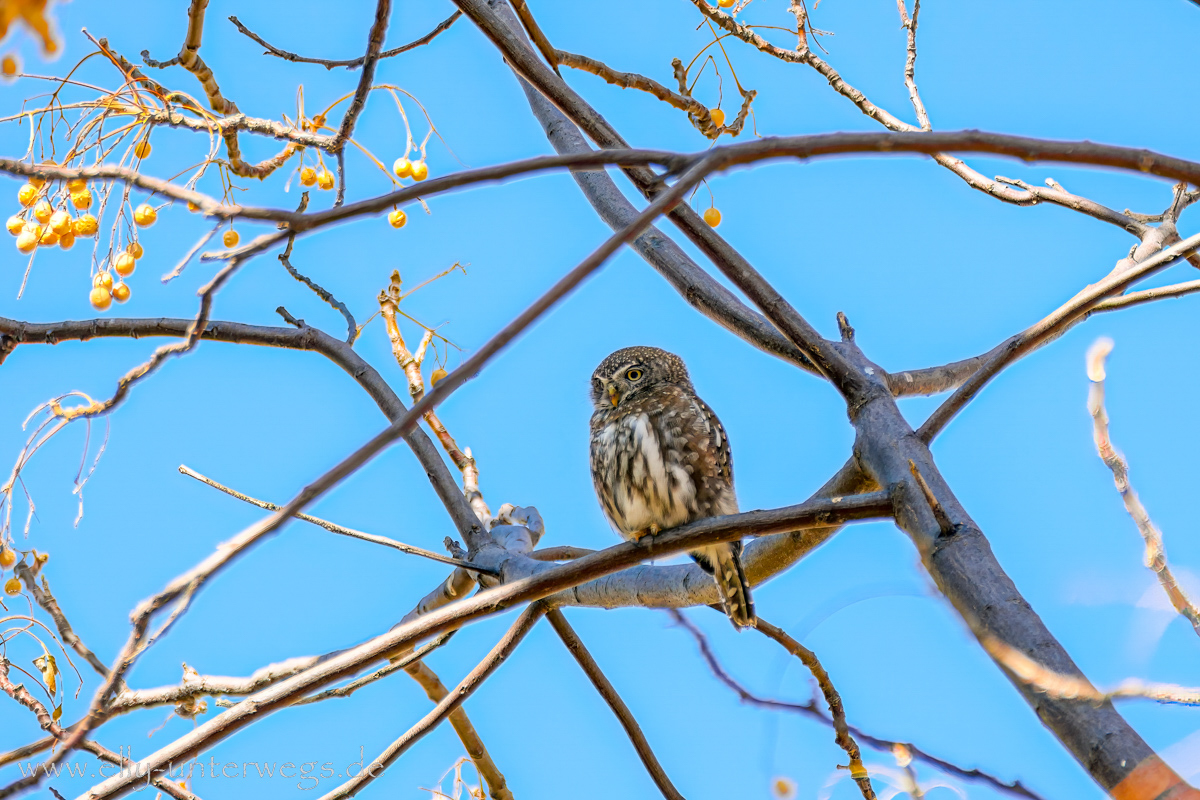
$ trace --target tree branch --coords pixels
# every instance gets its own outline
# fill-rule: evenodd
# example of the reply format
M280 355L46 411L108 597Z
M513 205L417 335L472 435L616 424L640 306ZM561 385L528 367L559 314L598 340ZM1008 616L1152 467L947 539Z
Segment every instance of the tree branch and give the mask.
M332 657L306 671L260 691L138 762L138 769L143 771L185 761L252 723L329 684L358 672L366 665L405 650L421 640L523 602L548 598L551 606L568 601L592 579L608 575L648 559L664 557L714 543L741 538L746 534L796 530L809 526L821 528L867 514L880 514L888 505L875 498L870 506L845 497L841 502L818 501L777 512L754 512L702 520L632 542L625 542L565 564L551 565L527 559L490 543L479 551L477 562L499 567L507 577L506 563L519 560L536 566L534 573L521 580L484 590L474 596L418 614L386 633ZM119 774L93 787L86 796L90 800L112 799L132 790L133 777ZM714 587L707 603L717 600ZM566 588L571 591L552 597ZM709 588L714 583L705 575Z
M321 800L339 800L353 796L376 778L414 744L435 727L477 690L509 656L536 622L546 611L546 605L536 601L523 611L505 635L480 663L420 721L397 739L356 776L332 791L322 796Z
M883 739L868 734L849 724L846 729L869 746L892 754L898 746L905 748L913 757L946 773L973 782L978 782L1005 793L1037 800L1043 800L1041 796L1026 788L1020 781L1006 782L994 776L976 769L966 769L931 755L913 744ZM820 711L812 700L802 704L764 698L753 694L727 672L717 658L704 634L684 618L684 627L696 640L702 656L716 678L734 692L742 701L759 707L796 713L818 721L830 727L834 727L834 720Z
M303 57L275 47L250 30L238 20L237 16L230 16L229 20L236 26L239 31L265 48L265 55L272 55L290 62L319 64L331 70L336 67L345 67L349 69L355 69L365 65L366 55L348 60L332 60ZM390 58L429 43L435 38L453 25L461 15L461 11L456 11L436 26L432 31L416 40L400 47L381 52L377 58L381 59Z
M623 727L651 778L667 800L684 800L663 769L632 713L560 610L554 608L546 615L553 628Z
M351 529L317 517L303 513L296 513L295 517L316 525L330 532L389 547L405 553L415 555L435 561L486 574L495 574L493 570L473 564L469 562L403 543L390 538ZM230 488L192 470L185 465L180 465L178 471L224 493L265 510L278 511L279 506L249 496Z
M860 750L849 729L840 695L834 686L828 674L814 652L805 647L781 629L759 617L755 626L759 632L774 640L802 662L816 680L827 702L835 731L835 742L846 752L849 759L849 771L866 800L874 800L875 796L867 771L862 762ZM680 612L675 611L676 618L686 620Z
M1105 361L1113 346L1113 340L1101 337L1087 351L1087 373L1091 383L1087 405L1093 420L1093 436L1098 455L1112 473L1115 484L1125 507L1145 542L1144 564L1154 572L1175 610L1189 621L1196 632L1200 635L1200 611L1181 588L1168 563L1161 533L1152 521L1129 480L1127 461L1114 447L1110 438L1107 412L1105 408Z

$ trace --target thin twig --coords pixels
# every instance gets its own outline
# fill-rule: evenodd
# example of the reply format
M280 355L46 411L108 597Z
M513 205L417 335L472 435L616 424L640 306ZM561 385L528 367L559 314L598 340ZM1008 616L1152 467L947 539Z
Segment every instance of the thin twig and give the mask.
M1105 361L1113 346L1113 340L1106 337L1097 340L1089 349L1087 355L1087 374L1091 383L1088 398L1088 409L1093 419L1093 436L1099 457L1112 472L1115 484L1127 511L1144 539L1145 547L1144 564L1155 573L1173 607L1191 623L1196 632L1200 635L1200 611L1179 585L1168 564L1161 533L1154 524L1129 481L1127 461L1112 445L1109 432L1109 422L1105 406Z
M930 415L917 432L923 441L928 442L1002 369L1025 354L1060 335L1063 331L1084 318L1100 302L1118 294L1129 285L1162 270L1200 248L1200 235L1195 235L1165 249L1123 271L1112 274L1087 287L1042 320L989 351L983 364L945 401Z
M868 773L862 762L860 750L849 729L840 695L834 686L827 672L815 654L781 629L763 620L760 615L755 626L757 630L777 642L803 663L815 678L827 702L835 731L835 741L848 754L850 774L859 786L865 800L874 800L875 796Z
M242 24L235 15L228 19L245 35L267 49L264 55L272 55L291 62L319 64L329 69L344 67L355 70L365 64L366 56L345 60L330 60L304 57L285 51L270 44ZM378 57L382 59L393 57L426 44L451 27L461 15L462 11L456 11L427 34L414 41L400 47L381 52Z
M363 58L362 72L358 84L335 137L334 152L341 152L351 137L358 117L365 106L367 96L373 84L376 69L388 25L391 9L391 0L377 0L375 16L369 32L367 48Z
M44 573L41 577L41 586L37 584L36 575L24 562L16 564L15 572L21 579L36 602L47 612L54 622L62 642L71 648L88 662L98 674L107 678L108 670L104 663L82 641L73 629L51 591Z
M371 673L342 686L326 690L297 701L294 705L300 705L309 704L336 697L340 698L349 696L362 687L375 682L401 669L406 669L419 662L428 654L444 645L453 636L453 632L444 632L428 643L416 649L406 656L393 662Z
M848 731L865 744L878 750L891 753L898 745L904 747L917 759L949 774L968 780L982 783L1002 792L1035 800L1044 800L1041 796L1025 787L1020 781L1006 782L994 776L976 769L967 769L931 755L912 744L878 738L866 733L852 725L847 725ZM696 640L703 658L716 678L733 691L744 702L760 707L797 713L832 727L834 723L832 719L820 711L812 700L802 704L765 698L755 695L730 676L716 657L703 633L693 626L684 626Z
M495 570L400 542L386 537L351 529L317 517L303 513L295 513L295 517L319 526L330 532L386 546L410 554L484 574L497 575ZM194 471L185 465L180 465L179 472L245 502L270 511L278 511L280 506L248 496Z
M1127 679L1113 689L1102 691L1083 678L1058 673L1033 660L1023 653L993 637L985 637L980 643L986 651L1019 679L1033 687L1037 691L1065 700L1083 700L1098 704L1117 699L1151 699L1159 702L1192 706L1200 705L1200 689L1162 683L1149 683L1136 679Z
M601 696L616 716L632 743L645 768L663 796L669 800L683 800L683 797L673 784L655 755L632 713L559 609L553 609L547 613L549 622Z
M544 603L534 602L523 611L505 635L480 663L445 697L424 717L389 746L356 776L323 796L319 800L338 800L351 797L376 778L414 744L433 729L478 689L509 656L536 622L547 611Z
M489 796L494 800L515 800L512 791L508 788L506 779L495 763L463 707L459 706L449 713L448 720L458 736L471 760L487 785ZM442 703L450 693L434 671L423 661L406 667L405 671L421 686L429 699L435 703Z

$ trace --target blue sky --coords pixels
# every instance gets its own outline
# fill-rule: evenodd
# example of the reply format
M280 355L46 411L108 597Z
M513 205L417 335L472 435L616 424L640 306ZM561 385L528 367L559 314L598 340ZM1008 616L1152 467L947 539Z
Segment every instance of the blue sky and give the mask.
M1189 458L1200 437L1187 409L1198 387L1196 299L1180 299L1096 317L1005 372L935 441L935 459L1023 594L1093 681L1104 686L1130 676L1195 686L1196 634L1170 611L1142 562L1142 544L1092 446L1082 354L1100 334L1115 338L1108 385L1114 437L1185 585L1195 586L1200 554ZM1003 206L921 157L869 157L739 170L710 180L725 235L827 336L845 310L867 355L891 370L938 364L986 351L1106 273L1134 241L1123 231L1061 208ZM117 412L78 527L72 487L84 433L77 425L50 442L24 474L38 510L26 545L52 554L45 573L80 636L107 662L126 640L128 610L262 514L177 473L179 463L267 501L284 501L383 426L384 418L350 378L318 355L207 343L137 387ZM681 354L733 441L742 508L767 508L802 501L847 459L853 437L841 400L827 384L753 349L696 314L636 255L625 250L444 405L441 419L477 457L487 501L538 506L548 526L543 543L603 547L616 541L594 499L587 468L587 381L596 363L617 347L651 343ZM877 736L909 741L945 759L1023 782L1048 798L1101 797L1099 788L1043 728L930 583L907 536L882 523L853 526L755 595L759 612L816 650L843 694L850 721ZM1185 45L1200 36L1200 9L1183 0L1138 5L1107 2L929 4L921 13L918 81L936 128L969 128L1139 146L1197 160L1194 56ZM416 293L405 306L469 353L609 235L568 176L551 175L435 198L399 232L372 217L298 240L292 262L367 319L393 268L411 285L461 261L468 268ZM444 567L295 523L221 574L130 675L137 688L179 682L181 661L207 674L243 675L268 662L349 646L387 629L444 576ZM741 705L705 668L690 637L660 611L569 609L568 617L623 695L684 796L767 798L772 776L794 778L801 797L816 797L844 756L823 726ZM517 797L651 797L656 792L613 718L547 625L541 625L466 707ZM315 57L350 58L362 53L373 2L211 2L202 53L226 95L256 117L293 116L299 83L311 113L354 87L357 74L270 59L225 20L231 13L276 45ZM433 44L380 64L378 82L399 84L422 102L455 155L434 140L428 151L432 175L551 151L510 72L480 33L462 20ZM218 745L205 762L351 762L379 751L429 708L419 688L402 674L341 700L281 712ZM663 0L584 11L573 4L533 3L533 11L556 46L671 84L670 58L689 58L709 41L690 2ZM19 348L0 368L0 465L6 474L26 437L20 422L39 403L73 389L103 397L161 341L99 341ZM314 505L316 515L434 549L453 529L410 451L391 449ZM812 14L831 63L876 103L911 121L903 80L903 40L894 3L826 0ZM96 0L57 8L66 53L45 65L22 33L0 49L21 51L27 72L60 75L90 50L81 26L129 57L174 55L184 34L186 2L126 4ZM743 85L753 89L760 135L878 129L812 71L725 41ZM141 236L147 253L130 283L134 298L109 316L190 316L214 266L195 262L172 284L158 282L208 225L176 206ZM26 261L9 248L0 259L0 316L38 321L91 318L86 247L37 260L23 299L15 299ZM343 320L266 255L247 265L215 301L214 318L277 325L276 306L338 335ZM695 152L707 145L679 113L644 95L565 69L566 78L635 145ZM730 672L761 695L806 701L810 678L762 637L734 633L718 615L692 610ZM1161 212L1171 197L1164 181L1100 171L972 158L975 168L1040 183L1047 177L1116 209ZM1196 709L1127 701L1123 714L1185 776L1200 777ZM416 799L463 753L447 726L424 739L367 792ZM189 723L155 709L112 721L98 738L141 757L187 731ZM512 613L468 628L428 661L448 685L462 677L511 623ZM403 126L390 99L377 94L362 117L355 138L388 163L403 151ZM147 172L168 177L200 159L207 142L181 131L155 131ZM305 796L294 780L249 777L196 782L202 797ZM415 39L452 11L441 1L396 9L387 46ZM299 194L282 171L264 182L239 180L246 203L294 207ZM404 384L377 319L355 345L397 388ZM0 751L40 737L33 715L0 703ZM351 151L349 197L384 192L388 182ZM753 23L789 25L779 4L753 3L744 14ZM63 718L76 719L96 688L90 673L76 700L72 676ZM26 81L0 86L5 114L42 85ZM29 129L0 126L3 155L23 154ZM118 77L94 58L78 75L111 88ZM195 79L177 68L157 77L198 97ZM242 137L247 158L267 158L279 145ZM918 423L938 400L912 399L901 408ZM41 650L28 641L9 648L23 666ZM53 784L69 797L94 781L61 779ZM867 766L895 767L889 755L867 751ZM998 796L980 785L955 784L973 798ZM1190 280L1189 267L1174 267L1159 282ZM710 72L696 96L717 100ZM3 181L13 211L19 182ZM843 779L831 797L857 796ZM945 780L918 763L924 783Z

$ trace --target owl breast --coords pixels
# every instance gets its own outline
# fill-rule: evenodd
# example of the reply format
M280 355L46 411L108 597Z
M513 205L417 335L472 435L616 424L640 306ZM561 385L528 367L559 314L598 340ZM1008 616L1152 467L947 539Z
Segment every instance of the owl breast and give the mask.
M689 453L682 438L673 436L671 425L656 425L648 412L623 415L594 428L591 441L592 472L597 492L608 517L625 538L635 538L652 527L664 530L699 517L696 487L693 477L695 454ZM662 430L670 441L663 441Z

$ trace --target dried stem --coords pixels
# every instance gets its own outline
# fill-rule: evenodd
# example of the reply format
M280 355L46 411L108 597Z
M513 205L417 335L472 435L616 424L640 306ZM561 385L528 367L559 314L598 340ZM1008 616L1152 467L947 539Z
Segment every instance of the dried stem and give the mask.
M1149 683L1136 679L1128 679L1112 689L1104 691L1098 689L1084 678L1058 673L1035 661L1014 648L991 636L981 641L985 650L1020 680L1030 685L1037 691L1065 700L1083 700L1098 704L1115 699L1137 698L1193 706L1200 705L1200 689L1160 683Z
M1185 594L1169 567L1161 534L1150 518L1128 478L1128 465L1124 458L1114 447L1110 439L1108 418L1105 406L1105 361L1113 346L1113 340L1101 337L1090 347L1087 354L1087 373L1091 383L1088 399L1088 409L1093 419L1093 436L1099 457L1112 472L1115 484L1127 511L1135 523L1145 542L1144 564L1154 572L1176 611L1191 623L1196 632L1200 635L1200 610Z

